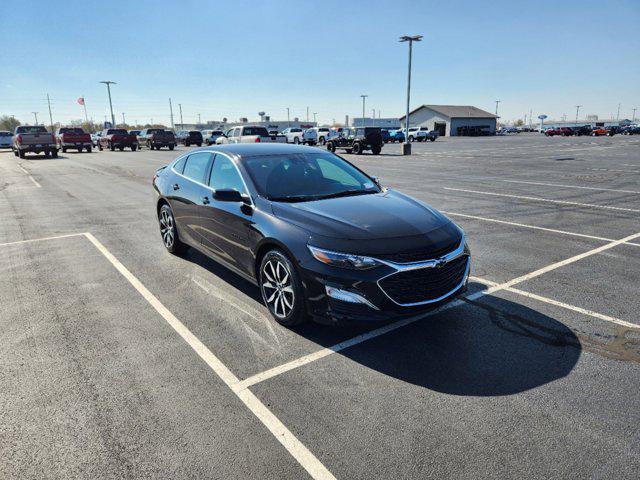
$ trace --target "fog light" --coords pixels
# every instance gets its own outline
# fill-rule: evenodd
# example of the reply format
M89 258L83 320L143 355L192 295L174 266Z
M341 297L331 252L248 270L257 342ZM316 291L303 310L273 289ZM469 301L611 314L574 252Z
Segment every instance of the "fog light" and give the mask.
M343 290L333 287L329 286L325 286L326 292L328 296L337 300L349 303L362 304L374 309L379 310L378 308L362 296L355 293Z

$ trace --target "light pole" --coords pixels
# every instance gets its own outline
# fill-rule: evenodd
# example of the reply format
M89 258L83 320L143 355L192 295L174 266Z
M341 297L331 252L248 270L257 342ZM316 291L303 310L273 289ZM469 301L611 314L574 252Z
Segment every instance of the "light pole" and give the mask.
M368 95L360 95L362 99L362 126L365 126L365 102Z
M181 104L179 104L180 121L180 125L181 129L184 129L182 110Z
M306 121L308 124L309 120L309 106L307 106L306 109Z
M632 122L635 122L635 116L637 108L633 108Z
M576 108L576 112L575 125L573 126L577 126L578 122L579 109L583 106L581 105L577 105Z
M617 117L616 121L619 122L620 112L621 103L619 103L618 106L617 113Z
M409 42L408 65L407 99L406 106L405 129L405 140L402 151L403 155L411 155L411 145L409 142L409 120L410 98L411 73L412 59L412 45L414 41L418 42L422 40L423 36L419 35L409 36L405 35L405 36L400 37L400 42Z
M198 113L198 123L200 126L201 122L201 115L202 114Z
M37 116L38 112L32 112L34 115L35 121L35 125L38 125L38 121Z
M290 108L288 107L286 108L287 112L287 119L288 127L290 128L291 124L290 126Z
M126 113L122 112L123 128L126 124L125 118L125 114Z
M113 111L111 94L110 91L110 85L112 84L116 84L116 82L110 81L101 81L100 83L106 84L108 92L108 96L109 100L112 124L115 128L115 119Z
M501 100L497 100L495 101L496 105L495 112L496 117L498 117L498 106L500 102L501 104Z
M372 126L375 126L375 116L376 118L375 111L377 110L373 109L372 108L372 113L373 117L372 122Z
M313 112L314 125L315 123L317 127L316 120L317 112Z

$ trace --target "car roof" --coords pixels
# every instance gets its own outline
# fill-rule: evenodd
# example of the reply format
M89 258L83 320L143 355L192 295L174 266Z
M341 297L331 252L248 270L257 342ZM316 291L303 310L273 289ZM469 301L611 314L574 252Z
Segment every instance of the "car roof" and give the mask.
M263 155L275 155L290 154L327 152L326 149L300 145L279 143L241 143L237 144L232 144L214 145L193 150L191 151L208 151L224 153L238 157L245 157Z

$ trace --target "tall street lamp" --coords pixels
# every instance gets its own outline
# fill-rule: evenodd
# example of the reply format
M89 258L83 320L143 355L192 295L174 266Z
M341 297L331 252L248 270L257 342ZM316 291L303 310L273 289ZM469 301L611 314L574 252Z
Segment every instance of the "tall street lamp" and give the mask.
M112 84L116 84L116 82L110 81L101 81L100 83L106 84L108 92L108 96L109 100L111 117L112 123L112 127L115 127L115 117L113 112L112 101L110 90L110 85Z
M583 106L581 105L577 105L576 107L576 111L575 126L577 126L578 122L579 109Z
M405 141L403 145L402 155L411 155L411 145L409 142L409 121L410 99L411 70L412 62L412 46L413 42L420 42L424 36L420 35L408 36L407 35L400 37L399 42L409 42L408 65L407 99L406 106L405 129Z
M365 102L368 95L364 95L360 95L362 99L362 126L366 125L365 124Z
M495 112L496 117L498 117L498 106L500 102L501 104L501 100L497 100L495 101L496 105Z
M287 112L287 119L288 127L291 127L290 120L290 108L288 107L286 108Z

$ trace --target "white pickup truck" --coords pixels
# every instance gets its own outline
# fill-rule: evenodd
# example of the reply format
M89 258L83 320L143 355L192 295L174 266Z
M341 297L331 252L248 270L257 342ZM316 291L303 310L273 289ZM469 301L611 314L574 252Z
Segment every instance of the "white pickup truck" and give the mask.
M270 135L268 131L265 127L257 126L240 126L229 129L224 135L217 138L215 142L217 144L242 143L286 143L286 136L282 135Z
M14 155L25 159L25 153L30 152L38 154L44 152L46 157L50 156L54 158L58 157L58 149L55 135L47 131L44 126L37 125L35 126L20 126L16 127L13 139L12 148Z
M331 130L327 127L313 127L305 130L302 139L304 144L313 145L319 144L324 145L331 135Z
M296 144L303 143L303 129L296 127L291 127L285 129L282 133L286 138L286 143L292 143Z

